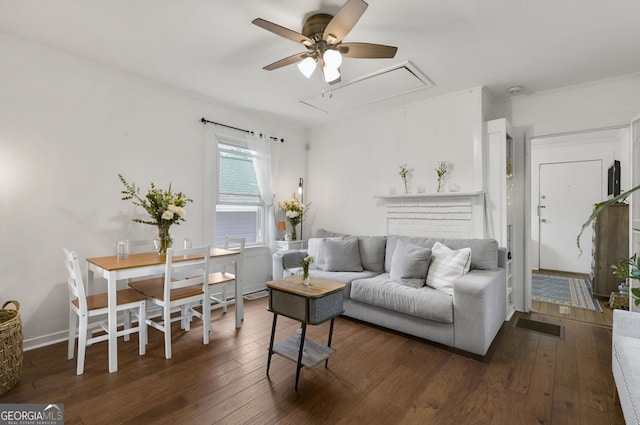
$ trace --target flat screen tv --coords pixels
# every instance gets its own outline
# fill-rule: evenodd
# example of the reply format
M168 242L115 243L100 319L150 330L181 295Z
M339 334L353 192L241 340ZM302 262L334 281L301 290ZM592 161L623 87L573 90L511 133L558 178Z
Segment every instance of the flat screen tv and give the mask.
M621 191L620 186L620 162L615 159L613 164L608 170L608 196L613 197L619 195Z

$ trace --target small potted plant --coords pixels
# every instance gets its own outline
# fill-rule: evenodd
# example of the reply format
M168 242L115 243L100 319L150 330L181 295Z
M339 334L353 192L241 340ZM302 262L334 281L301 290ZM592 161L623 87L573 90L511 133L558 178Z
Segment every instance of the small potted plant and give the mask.
M610 266L613 270L613 274L625 280L620 285L620 294L623 295L629 291L630 284L629 280L634 279L640 279L640 259L637 253L634 253L633 257L620 259L618 264ZM631 293L635 300L635 305L640 306L640 288L631 288Z
M309 270L310 264L314 262L314 258L311 256L307 256L303 258L302 257L301 263L303 270L303 284L307 286L310 286L310 281Z
M437 192L442 192L443 190L443 186L442 184L448 171L448 165L447 161L440 161L442 162L438 162L438 166L435 170L437 174L437 181L438 185L437 188Z
M408 180L409 176L411 172L412 171L407 168L407 164L406 163L402 165L401 164L399 174L403 182L404 188L404 193L407 194L409 193Z

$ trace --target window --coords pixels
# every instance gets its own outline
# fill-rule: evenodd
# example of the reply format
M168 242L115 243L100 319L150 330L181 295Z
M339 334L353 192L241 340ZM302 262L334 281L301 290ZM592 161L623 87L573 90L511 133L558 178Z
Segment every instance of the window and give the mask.
M216 246L223 246L225 236L244 237L247 244L264 244L263 228L264 218L264 206L259 191L255 170L252 159L255 154L246 148L222 140L218 145L218 191L216 203L216 211L215 242Z

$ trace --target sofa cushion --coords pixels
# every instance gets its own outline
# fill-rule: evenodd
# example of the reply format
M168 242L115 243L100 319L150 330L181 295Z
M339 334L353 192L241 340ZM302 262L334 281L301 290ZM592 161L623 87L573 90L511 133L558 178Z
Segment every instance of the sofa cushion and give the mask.
M380 273L384 272L385 251L386 245L386 236L364 236L358 238L361 262L364 269L374 271Z
M403 241L399 241L396 246L391 264L390 277L393 281L417 288L424 286L427 275L427 271L431 257L431 250L420 246Z
M358 238L350 238L342 240L335 240L330 238L323 241L324 247L323 249L325 258L324 270L338 272L359 272L363 270L360 257Z
M282 256L282 264L284 269L288 269L301 267L301 263L302 259L306 257L307 253L301 250L290 250L292 251L285 252Z
M451 249L458 249L467 247L471 248L471 269L494 270L498 270L498 243L493 239L450 239L440 238L412 237L396 235L388 235L385 254L385 271L389 273L393 254L396 245L399 240L404 240L417 245L423 246L430 249L436 241L443 243Z
M325 248L324 242L330 238L310 238L308 241L308 247L307 249L308 255L314 257L314 262L310 264L310 269L316 269L325 270L326 259ZM330 239L340 240L340 237L335 237Z
M427 285L431 287L439 290L449 295L453 295L453 287L455 280L468 272L470 267L471 248L462 248L458 250L452 250L445 245L439 242L435 242L432 248L432 261L426 281Z
M471 269L492 270L498 270L498 242L494 239L443 239L439 241L452 249L458 249L468 247L471 249Z
M339 233L326 230L322 228L321 228L316 231L315 236L317 238L336 238L334 237L340 238L340 239L349 235L343 233Z
M351 299L412 316L449 324L453 323L453 298L442 292L426 286L419 288L414 288L391 280L389 274L383 274L372 278L354 280L351 284Z

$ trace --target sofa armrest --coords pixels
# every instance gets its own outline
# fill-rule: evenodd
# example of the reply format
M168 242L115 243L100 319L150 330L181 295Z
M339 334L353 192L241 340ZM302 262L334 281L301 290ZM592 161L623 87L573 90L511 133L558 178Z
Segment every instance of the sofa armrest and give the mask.
M453 302L454 306L454 343L456 348L483 355L487 352L495 336L505 321L506 313L506 278L505 269L500 268L496 271L484 270L473 270L464 276L456 280L454 284Z
M627 310L613 309L613 336L614 340L618 336L623 336L636 338L640 339L640 313L625 311Z
M307 250L284 250L274 252L272 256L272 276L273 280L278 280L283 278L285 269L300 267L302 259L307 256Z

